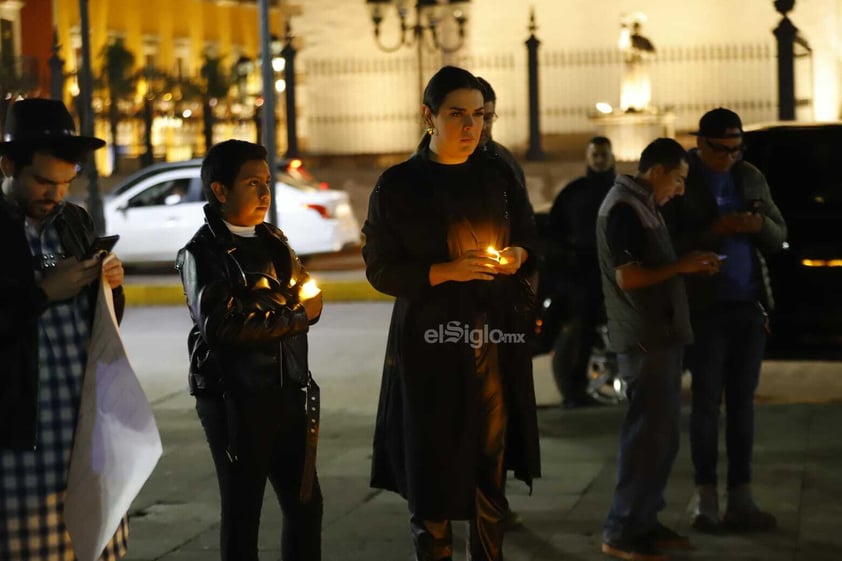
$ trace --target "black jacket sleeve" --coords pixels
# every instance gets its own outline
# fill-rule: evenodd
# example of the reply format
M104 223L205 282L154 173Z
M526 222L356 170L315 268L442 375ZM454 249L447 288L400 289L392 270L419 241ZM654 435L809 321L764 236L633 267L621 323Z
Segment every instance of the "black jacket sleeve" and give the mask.
M510 245L522 247L528 251L529 255L527 260L521 267L520 272L528 274L535 270L539 261L538 250L538 233L533 209L528 197L527 189L519 183L514 183L508 190L508 204L510 216Z
M373 287L383 293L398 297L417 297L430 288L429 271L432 263L423 262L409 255L402 243L399 232L402 225L399 218L401 214L400 207L403 203L393 196L388 186L384 185L382 177L370 196L368 215L363 227L363 245L362 252L366 265L366 275Z
M535 270L539 262L539 236L533 208L529 199L523 171L511 153L503 146L493 141L494 153L487 155L481 160L483 164L482 181L501 189L505 200L506 211L509 216L510 233L509 238L509 246L521 247L527 250L529 254L527 261L522 265L519 272L529 274ZM494 197L500 192L494 190Z
M277 341L288 336L307 332L309 324L306 312L302 305L291 299L279 286L257 287L248 288L234 285L228 279L224 261L228 256L216 256L211 249L192 244L179 253L177 263L192 319L209 346L256 346Z

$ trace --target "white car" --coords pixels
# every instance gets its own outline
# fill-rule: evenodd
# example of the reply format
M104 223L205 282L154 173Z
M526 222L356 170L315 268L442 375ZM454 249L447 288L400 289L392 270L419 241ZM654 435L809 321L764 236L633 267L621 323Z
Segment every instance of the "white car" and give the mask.
M120 239L115 251L123 262L128 264L174 262L178 250L185 245L204 222L203 206L205 202L200 179L201 159L154 165L141 170L126 179L104 200L104 212L107 234L119 234ZM360 225L353 214L347 192L322 188L316 183L287 172L285 164L276 174L275 196L277 217L267 216L267 220L277 225L283 230L295 252L300 255L335 252L360 243ZM291 164L298 170L301 161L295 160Z

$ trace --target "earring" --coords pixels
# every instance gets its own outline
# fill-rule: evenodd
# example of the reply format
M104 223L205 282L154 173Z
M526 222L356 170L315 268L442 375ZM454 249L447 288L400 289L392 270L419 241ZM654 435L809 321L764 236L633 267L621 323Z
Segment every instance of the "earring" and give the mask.
M431 136L433 135L437 132L435 127L431 125L426 128L426 133Z

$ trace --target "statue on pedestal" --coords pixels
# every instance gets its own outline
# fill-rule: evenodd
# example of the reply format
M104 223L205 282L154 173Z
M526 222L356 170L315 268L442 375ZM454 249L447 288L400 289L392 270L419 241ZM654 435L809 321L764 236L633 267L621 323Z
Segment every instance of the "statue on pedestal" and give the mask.
M646 16L641 13L636 13L629 17L623 17L618 46L623 54L624 67L621 85L620 108L622 112L641 112L647 109L651 100L651 85L648 70L648 61L655 55L655 49L651 41L641 34L642 25L646 20Z

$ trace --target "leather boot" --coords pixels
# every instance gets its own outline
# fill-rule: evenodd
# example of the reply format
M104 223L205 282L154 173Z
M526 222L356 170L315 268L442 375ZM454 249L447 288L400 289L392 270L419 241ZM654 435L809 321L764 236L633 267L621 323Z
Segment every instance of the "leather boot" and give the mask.
M414 544L416 561L452 561L452 528L449 520L437 521L422 520L413 514L410 519L410 527Z

